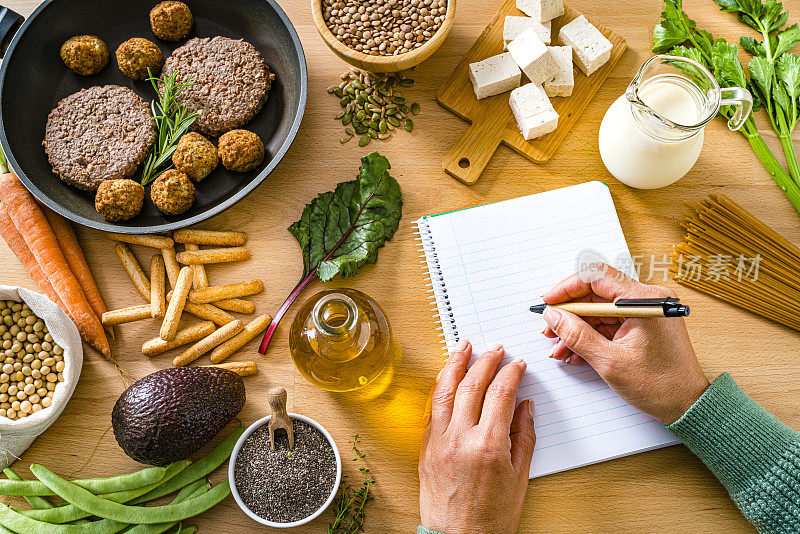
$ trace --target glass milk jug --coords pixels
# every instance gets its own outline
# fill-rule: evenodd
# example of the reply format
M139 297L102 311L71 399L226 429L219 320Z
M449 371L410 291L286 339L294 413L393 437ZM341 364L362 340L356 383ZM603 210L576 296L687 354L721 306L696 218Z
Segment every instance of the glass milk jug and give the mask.
M622 96L613 103L604 116L599 132L599 149L604 164L613 176L628 186L644 189L655 189L671 184L685 175L697 161L703 146L704 128L717 114L722 106L734 106L724 111L729 118L728 127L732 130L740 129L752 110L752 98L748 90L738 87L720 88L714 76L700 64L692 60L676 56L656 55L645 62Z
M391 379L399 351L393 341L389 324L384 313L375 301L365 294L353 289L323 290L311 297L298 312L290 331L290 352L296 366L303 376L315 385L326 390L339 392L356 390L377 382L383 385Z

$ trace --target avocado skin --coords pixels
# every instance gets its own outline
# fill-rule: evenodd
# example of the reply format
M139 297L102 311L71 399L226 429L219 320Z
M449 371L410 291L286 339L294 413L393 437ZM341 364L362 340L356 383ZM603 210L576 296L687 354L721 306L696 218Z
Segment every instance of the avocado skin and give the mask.
M132 384L119 398L112 412L112 425L117 442L127 455L140 463L162 466L189 457L214 438L242 409L246 399L244 382L239 375L226 369L199 367L178 367L161 370L146 376Z

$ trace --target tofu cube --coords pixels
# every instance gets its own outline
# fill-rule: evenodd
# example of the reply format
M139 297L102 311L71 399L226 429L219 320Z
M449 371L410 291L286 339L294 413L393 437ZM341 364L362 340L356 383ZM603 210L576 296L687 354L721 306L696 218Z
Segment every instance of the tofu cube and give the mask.
M512 91L509 101L512 110L523 137L528 140L540 137L555 130L558 123L558 115L555 111L543 88L537 84L529 83Z
M545 81L551 79L559 70L558 65L545 44L539 37L535 29L529 27L508 44L508 49L513 59L531 81L536 84L541 84Z
M597 70L610 59L612 44L596 27L589 23L586 17L582 15L563 26L559 32L559 44L573 47L573 59L577 66L588 76Z
M543 87L548 97L567 97L571 95L574 87L574 76L572 58L572 48L569 46L558 46L554 47L549 47L550 52L559 66L559 70L553 78L545 82Z
M546 111L532 117L525 119L521 122L517 121L522 135L526 140L536 139L556 130L558 125L558 114L554 111Z
M512 58L510 53L506 52L469 65L469 77L472 83L476 97L480 99L499 94L519 87L521 80L521 71Z
M564 5L563 0L516 0L516 4L517 8L529 16L540 22L547 22L564 14Z
M503 35L505 49L507 49L509 43L525 30L532 27L536 30L537 34L545 44L551 44L551 21L541 23L530 17L524 16L505 16Z

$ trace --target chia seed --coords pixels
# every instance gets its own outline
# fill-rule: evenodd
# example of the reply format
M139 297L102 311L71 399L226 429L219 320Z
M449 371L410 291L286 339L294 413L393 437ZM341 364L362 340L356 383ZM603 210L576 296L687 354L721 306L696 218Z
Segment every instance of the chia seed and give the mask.
M234 471L235 485L244 504L255 514L264 519L279 523L286 523L301 520L315 513L331 495L336 478L337 467L333 449L323 434L307 423L292 419L295 444L293 451L289 451L288 437L282 429L275 432L275 451L271 450L268 426L264 425L255 430L244 442L237 456Z

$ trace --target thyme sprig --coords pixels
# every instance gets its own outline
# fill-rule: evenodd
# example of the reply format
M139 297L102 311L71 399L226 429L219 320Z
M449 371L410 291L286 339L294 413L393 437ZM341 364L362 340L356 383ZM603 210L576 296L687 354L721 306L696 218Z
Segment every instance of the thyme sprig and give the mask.
M352 484L347 484L342 487L333 502L334 516L334 521L329 524L327 534L354 534L362 530L365 519L365 509L367 502L375 498L370 492L371 486L375 483L364 461L366 454L359 451L358 445L361 441L359 434L355 434L349 442L355 457L353 461L359 463L359 470L364 478L362 485L355 489Z
M141 180L142 185L146 185L153 181L162 173L172 167L171 158L177 147L177 143L199 116L197 113L189 113L186 105L179 104L177 99L183 89L193 84L190 79L186 82L177 83L177 71L163 78L155 77L150 73L148 79L159 97L151 102L151 112L157 127L157 137L156 144L145 162ZM162 81L163 89L159 91L159 81Z

